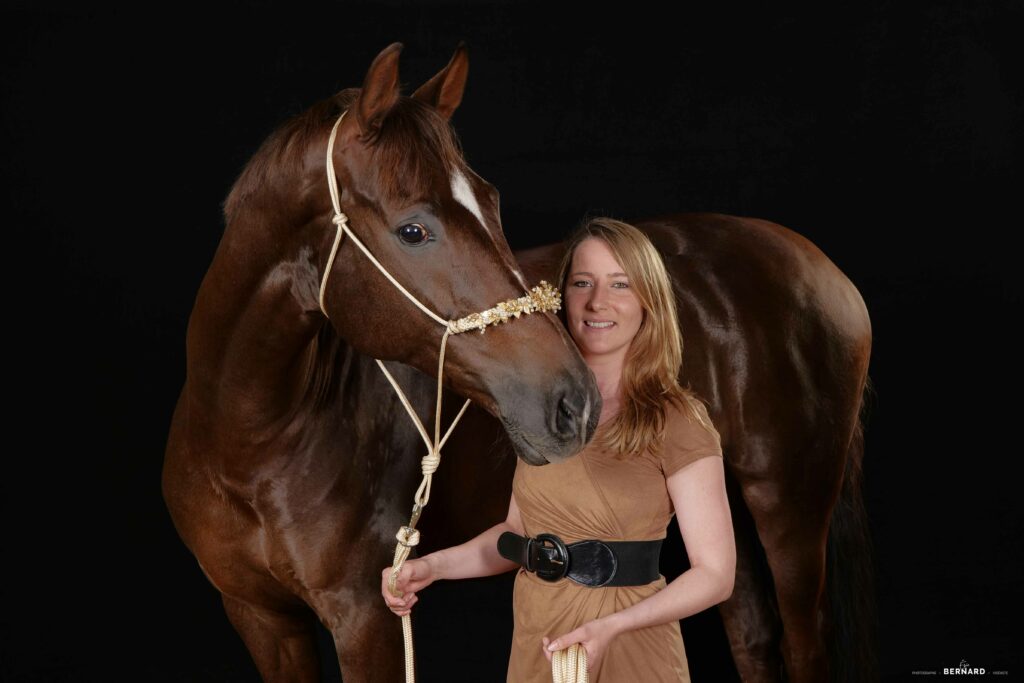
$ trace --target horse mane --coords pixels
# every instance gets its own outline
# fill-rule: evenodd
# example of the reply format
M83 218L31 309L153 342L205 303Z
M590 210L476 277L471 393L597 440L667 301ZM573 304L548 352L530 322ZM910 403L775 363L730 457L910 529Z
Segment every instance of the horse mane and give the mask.
M314 410L323 409L330 405L342 384L342 379L348 375L353 358L354 351L342 341L331 325L325 322L311 341L309 363L304 373L303 384L305 388L305 398Z
M376 134L363 140L371 150L371 171L376 173L376 184L388 200L412 196L418 188L427 187L427 176L441 167L447 174L467 168L460 142L450 123L431 106L412 97L399 97L382 122ZM306 152L311 144L316 144L340 114L350 108L360 94L360 89L349 88L319 102L290 119L269 135L245 166L230 191L223 205L226 222L231 223L250 199L264 189L275 174L285 173L296 174L302 171Z

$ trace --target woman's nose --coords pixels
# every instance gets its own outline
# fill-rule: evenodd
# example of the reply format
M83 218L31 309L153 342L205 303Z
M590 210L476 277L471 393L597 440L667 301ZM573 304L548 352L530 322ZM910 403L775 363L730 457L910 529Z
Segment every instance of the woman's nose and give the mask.
M590 310L598 311L606 308L606 303L604 295L597 287L592 289L590 297L588 297L587 306Z

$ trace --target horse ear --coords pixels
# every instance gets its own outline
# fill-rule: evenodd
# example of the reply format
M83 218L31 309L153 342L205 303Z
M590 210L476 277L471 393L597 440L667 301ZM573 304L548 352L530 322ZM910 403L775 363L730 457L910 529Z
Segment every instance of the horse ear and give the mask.
M444 118L449 119L461 102L468 74L468 52L464 41L460 41L451 60L445 68L416 90L412 97L434 106Z
M403 44L395 42L380 52L369 68L358 99L355 106L356 114L362 134L362 139L366 140L374 138L379 132L380 127L387 114L397 101L399 96L398 87L398 63Z

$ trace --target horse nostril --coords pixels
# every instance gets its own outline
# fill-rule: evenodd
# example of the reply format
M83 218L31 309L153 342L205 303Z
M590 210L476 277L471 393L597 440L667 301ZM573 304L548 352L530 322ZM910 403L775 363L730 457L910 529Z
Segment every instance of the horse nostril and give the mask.
M559 410L566 416L572 418L574 414L565 398L563 398L560 403Z
M574 437L578 424L577 413L572 407L565 395L559 401L556 421L557 433L568 438Z

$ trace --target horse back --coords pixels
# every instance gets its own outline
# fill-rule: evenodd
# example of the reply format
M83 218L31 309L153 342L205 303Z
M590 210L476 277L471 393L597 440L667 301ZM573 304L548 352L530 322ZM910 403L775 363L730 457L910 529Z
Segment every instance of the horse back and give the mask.
M810 240L783 226L765 220L710 213L680 213L634 222L650 239L661 254L673 283L684 347L681 380L707 402L731 464L740 471L763 472L765 468L787 466L786 458L749 445L760 439L770 442L772 452L808 440L808 432L834 422L837 415L855 414L866 375L871 343L870 319L859 291L834 263ZM564 246L555 244L515 252L527 278L555 280Z

